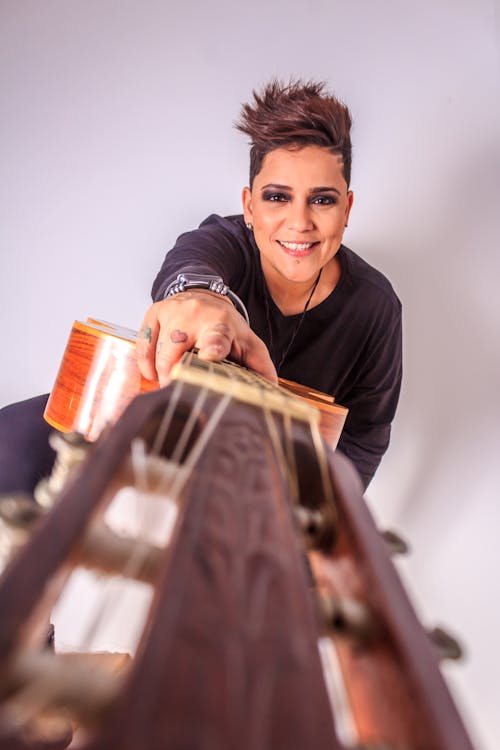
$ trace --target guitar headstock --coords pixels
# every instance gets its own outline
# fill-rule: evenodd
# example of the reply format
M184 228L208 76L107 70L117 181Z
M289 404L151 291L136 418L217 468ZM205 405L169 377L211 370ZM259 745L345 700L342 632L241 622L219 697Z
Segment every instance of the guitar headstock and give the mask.
M247 389L232 385L215 386L203 364L201 381L183 376L167 388L135 398L117 425L102 435L25 547L10 564L0 580L0 661L3 667L0 747L35 747L34 732L39 731L37 747L68 743L68 721L77 723L80 746L92 749L141 747L150 750L187 747L286 749L386 748L392 750L472 750L440 673L435 652L415 615L391 563L386 544L375 527L362 498L361 483L347 459L328 450L319 433L317 417L305 411L279 407L272 396L243 397ZM128 657L95 657L58 653L56 624L56 654L45 649L47 622L66 582L81 568L99 570L101 578L119 577L144 592L142 622ZM119 605L115 595L91 617L80 650L90 651L97 630ZM132 495L139 515L127 528L116 529L116 509L125 494Z

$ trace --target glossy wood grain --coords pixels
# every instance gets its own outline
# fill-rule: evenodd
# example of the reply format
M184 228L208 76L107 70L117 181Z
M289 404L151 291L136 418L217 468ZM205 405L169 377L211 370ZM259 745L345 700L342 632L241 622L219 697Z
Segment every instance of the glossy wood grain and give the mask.
M158 381L148 381L140 375L135 356L136 331L94 319L89 319L86 323L78 322L74 323L54 386L45 411L45 418L52 426L64 432L73 431L81 433L90 441L96 440L107 425L115 423L131 400L139 394L160 388ZM320 410L320 428L324 438L332 450L336 447L347 415L347 409L335 403L333 398L316 390L281 378L279 384L287 390Z
M411 750L473 750L439 669L436 655L401 585L384 543L363 500L360 482L349 462L338 453L326 452L328 483L323 484L316 450L306 423L294 423L293 443L298 484L298 498L280 467L265 417L257 407L234 401L228 406L177 500L180 509L176 528L157 573L154 598L137 652L111 710L98 723L82 746L87 750L177 750L191 748L226 750ZM79 475L65 491L30 543L9 566L0 582L0 660L6 676L19 651L40 639L39 628L77 557L76 553L89 522L105 509L110 487L117 487L132 441L139 437L151 450L174 386L135 398L117 425L96 443ZM322 624L315 604L318 592L358 602L370 612L374 626L364 640ZM318 656L319 638L330 639L336 649L355 734L349 743L342 738L339 713L332 714ZM336 537L328 547L309 552L313 577L307 576L304 550L295 520L296 503L325 512L335 508ZM172 427L159 450L164 459L171 457L200 389L184 384L177 404ZM194 441L199 438L223 397L208 394L197 417ZM0 709L0 750L18 748L12 725L3 723Z
M148 381L141 376L135 358L135 345L134 332L113 325L91 320L86 323L74 322L56 380L47 404L44 416L51 425L64 432L73 431L81 433L89 440L95 441L107 425L115 423L132 399L140 393L158 389L160 383Z

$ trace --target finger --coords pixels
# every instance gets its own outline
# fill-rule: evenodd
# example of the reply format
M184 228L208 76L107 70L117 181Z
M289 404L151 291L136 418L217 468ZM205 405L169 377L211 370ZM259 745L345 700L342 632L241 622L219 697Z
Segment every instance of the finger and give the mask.
M235 354L245 366L274 383L278 383L278 378L276 370L266 346L256 335L252 333L245 343L239 355Z
M155 380L157 376L155 364L155 352L159 329L159 324L156 318L152 319L147 315L144 320L137 337L136 344L136 358L139 369L143 377L149 380Z
M268 380L275 384L278 384L278 378L276 370L268 352L260 353L252 351L245 354L245 364L248 368L261 375Z
M198 356L202 359L210 361L220 361L228 356L231 351L233 336L228 326L222 323L216 323L216 324L205 327L197 339L195 344L198 349Z
M155 364L156 370L160 384L162 387L170 382L170 372L172 368L181 358L184 352L192 348L194 344L194 337L189 334L184 328L175 328L167 332L165 328L160 331L156 347Z

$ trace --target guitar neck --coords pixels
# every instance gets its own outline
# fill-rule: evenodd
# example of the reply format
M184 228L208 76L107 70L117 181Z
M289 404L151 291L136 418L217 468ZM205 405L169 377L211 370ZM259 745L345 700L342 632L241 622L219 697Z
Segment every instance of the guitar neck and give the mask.
M138 748L164 750L211 745L222 750L354 749L380 747L398 750L471 750L471 745L438 668L436 655L408 600L362 498L360 482L347 460L314 441L310 422L287 415L209 388L204 377L202 386L181 380L164 389L135 398L116 426L94 445L85 463L27 545L12 562L0 581L0 659L4 669L2 694L7 697L0 712L0 748L20 747L21 738L36 736L37 721L61 702L86 731L83 746L89 750ZM41 627L75 564L147 584L153 592L134 655L119 679L110 678L93 663L91 676L51 655L49 677L57 672L63 685L82 685L80 691L68 687L66 699L52 700L41 652ZM117 543L111 526L104 546L110 557L105 561L97 533L123 491L134 487L135 501L149 508L163 502L176 508L174 527L162 542L152 543L147 524ZM12 719L16 695L23 706L23 687L41 703Z

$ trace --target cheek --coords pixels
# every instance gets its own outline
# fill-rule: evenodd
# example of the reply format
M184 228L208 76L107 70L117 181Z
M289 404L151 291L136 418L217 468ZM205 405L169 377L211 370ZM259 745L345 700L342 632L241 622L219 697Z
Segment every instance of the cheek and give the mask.
M334 218L330 220L328 228L331 235L334 236L341 234L344 228L346 218L345 211L342 209L337 212Z
M259 226L265 228L272 226L275 222L275 218L272 212L269 212L262 209L254 213L255 223Z
M279 222L277 222L276 217L263 214L261 214L257 217L254 217L254 233L256 237L260 237L264 241L269 241L277 231L279 226Z

